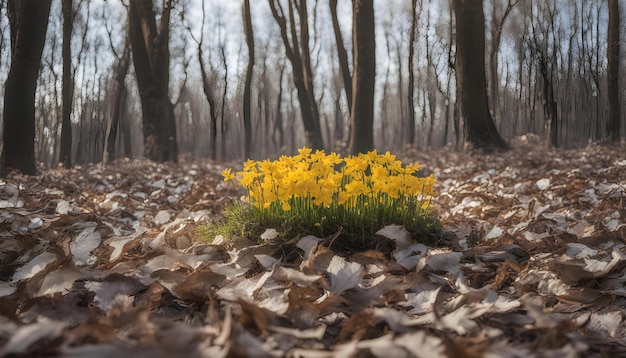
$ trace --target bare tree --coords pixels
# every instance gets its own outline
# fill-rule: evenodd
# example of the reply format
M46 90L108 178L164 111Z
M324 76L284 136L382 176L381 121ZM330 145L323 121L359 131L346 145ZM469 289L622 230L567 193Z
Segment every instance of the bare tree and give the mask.
M130 65L131 55L130 35L127 27L123 51L120 55L116 50L113 41L112 29L107 26L105 21L105 24L111 49L116 59L115 72L114 78L116 87L114 91L110 114L107 121L106 136L102 162L106 165L114 157L115 151L115 144L117 139L118 129L128 120L125 116L128 92L125 82ZM124 133L124 140L130 142L130 133ZM126 155L130 150L130 143L125 143Z
M428 103L423 105L423 123L425 123L426 114L425 113L427 108L430 120L428 132L426 138L426 144L428 147L432 146L432 142L435 125L435 120L437 108L439 82L438 75L441 71L437 67L437 60L435 48L436 42L431 39L431 36L427 35L425 39L426 59L427 63L426 68L426 76L423 97L423 101ZM431 28L431 13L427 11L426 18L426 28ZM439 57L442 56L440 52Z
M353 0L353 57L354 69L352 87L353 96L351 118L351 130L349 151L354 154L366 152L374 148L373 128L374 112L374 89L376 68L373 0Z
M324 149L324 144L320 123L319 110L313 88L313 78L310 55L309 42L308 16L306 0L288 0L288 19L279 0L269 0L270 7L273 15L279 26L287 57L291 63L294 85L297 90L298 100L300 104L300 110L304 127L306 144L315 149ZM294 16L297 10L298 17Z
M608 66L607 71L608 93L608 118L605 136L612 141L617 141L620 137L620 126L619 77L620 55L619 57L620 48L619 44L620 40L620 23L619 4L618 0L608 0L609 11L608 34L608 48L607 52Z
M417 0L412 0L411 11L411 21L410 36L408 62L408 96L407 94L409 119L408 128L408 138L407 142L411 146L415 144L415 112L414 97L415 83L414 76L415 78L414 61L415 45L417 30L419 15L417 12ZM421 4L420 2L420 14L421 12Z
M220 150L222 159L226 157L226 138L228 131L228 123L226 122L225 113L227 96L228 86L228 63L226 55L226 43L220 37L220 52L222 63L224 69L222 95L221 101L220 122L221 146Z
M490 103L492 107L492 115L497 118L499 115L499 99L498 97L499 87L498 64L499 66L498 55L501 42L503 28L506 20L519 0L507 0L506 6L502 15L498 17L499 4L501 4L501 0L494 0L492 10L491 25L490 29L491 33L491 44L489 54L490 86L489 85L490 93Z
M507 149L508 146L497 130L488 109L485 66L485 24L482 0L452 0L456 21L456 59L455 66L457 85L457 97L460 119L465 134L463 138L476 148L487 150L500 149Z
M408 108L408 104L404 101L406 100L404 78L404 71L398 70L397 73L397 96L398 100L397 113L399 117L398 125L400 133L400 137L406 138L406 127L408 124L404 121L408 116L407 112ZM404 37L405 33L405 29L401 27L397 37L394 37L394 39L396 50L396 57L398 69L403 68L403 60L406 56L406 54L403 50L403 44L408 41ZM387 39L391 38L388 30L385 35ZM401 144L404 141L400 140ZM410 109L414 111L414 108ZM408 140L408 138L403 140Z
M72 126L71 119L75 86L74 76L77 68L72 65L72 35L76 16L83 2L82 0L77 5L75 10L73 0L62 0L63 27L62 56L63 67L62 82L62 113L61 132L60 161L66 169L72 167ZM86 28L88 21L86 21L80 53L82 53L86 41L87 30ZM80 62L81 55L79 53L78 57Z
M383 82L383 86L381 96L380 113L380 117L381 129L380 127L381 142L383 146L388 146L387 132L389 127L389 123L391 116L389 109L389 103L390 71L390 66L387 66ZM391 54L390 43L386 39L386 52L387 58L391 58ZM340 107L336 110L340 111Z
M335 39L337 50L337 54L342 80L343 78L343 84L348 106L348 112L351 113L352 103L352 82L347 52L345 47L337 13L337 0L329 0L329 4Z
M248 49L248 62L246 72L245 83L244 88L243 107L244 135L244 159L249 159L251 155L252 125L251 122L251 86L255 57L254 39L250 9L250 0L244 0L242 8L245 38Z
M554 82L554 68L556 65L556 41L555 37L556 17L556 2L551 7L549 2L546 2L545 13L547 19L547 23L543 24L531 18L531 24L532 32L530 42L531 52L538 62L537 68L541 77L542 89L542 97L545 120L545 131L549 139L549 144L554 147L559 147L559 124L558 110L555 93Z
M61 75L55 70L59 42L56 36L49 36L49 40L46 41L42 57L42 64L38 78L37 92L44 92L39 94L38 108L37 109L41 117L45 116L46 120L36 119L36 138L40 138L36 143L36 157L45 163L50 165L54 165L58 164L58 151L59 142L57 134L59 134L61 113L62 106L60 101L59 88L57 85L60 81ZM49 20L48 30L53 33L57 33L56 23L56 19L53 15ZM51 100L47 101L41 101L42 96L50 95Z
M197 46L197 59L200 66L200 72L203 91L205 98L209 104L210 130L210 156L214 161L217 157L217 102L214 88L215 86L207 69L204 58L204 34L205 32L204 27L206 19L206 14L205 3L202 1L202 16L199 39L193 35L191 25L186 25L187 29Z
M283 150L285 144L283 123L282 114L282 106L283 86L283 82L285 70L285 64L281 62L280 69L280 73L278 83L279 88L277 96L276 107L276 115L272 137L276 143L275 135L278 135L278 139L277 144L279 151Z
M177 161L178 149L176 139L176 129L174 113L174 107L169 97L169 72L170 54L169 50L170 16L172 8L172 0L164 0L159 26L157 30L156 16L151 0L132 0L129 5L129 24L134 66L142 105L142 109L144 140L144 153L149 159L157 161Z
M0 162L4 171L10 168L19 170L25 174L35 174L36 170L34 149L35 127L35 95L37 80L46 34L51 4L51 0L9 0L7 11L10 24L11 42L11 66L5 84L4 108L3 117L3 149Z
M63 106L61 129L60 161L65 168L70 168L72 164L71 152L72 142L71 113L73 85L72 80L72 76L71 42L74 18L73 0L62 0L63 28L62 56L63 60L62 90Z

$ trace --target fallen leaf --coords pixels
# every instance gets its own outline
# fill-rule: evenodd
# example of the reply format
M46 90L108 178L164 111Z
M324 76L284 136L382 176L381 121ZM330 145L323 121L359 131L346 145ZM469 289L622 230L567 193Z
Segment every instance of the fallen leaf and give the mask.
M334 256L328 266L327 271L330 275L330 290L334 295L339 295L343 292L356 286L362 280L363 266L354 262L348 262L343 258L339 256Z
M48 265L56 261L59 257L55 254L50 252L44 252L29 260L28 263L18 268L15 272L12 278L12 282L16 282L28 279L34 276L38 273L45 269Z
M308 275L297 270L291 269L280 266L275 268L272 277L277 280L295 284L302 287L307 287L323 277L320 275Z
M620 328L624 319L623 314L619 311L612 311L603 313L599 312L593 312L586 327L586 331L592 334L597 336L606 337L606 336L615 338L619 328Z
M63 322L59 322L44 320L39 322L21 326L4 346L0 352L1 356L17 355L18 354L24 353L35 343L46 340L51 341L59 337L63 331L67 326L67 324Z
M70 250L72 254L72 258L75 265L86 265L95 262L95 257L91 255L92 251L96 249L100 244L102 240L100 232L94 230L97 228L93 226L86 228L75 238L70 242Z
M406 249L412 244L412 240L410 239L410 235L406 229L402 226L398 225L388 225L376 232L376 235L380 235L390 239L396 243L396 250L400 251Z

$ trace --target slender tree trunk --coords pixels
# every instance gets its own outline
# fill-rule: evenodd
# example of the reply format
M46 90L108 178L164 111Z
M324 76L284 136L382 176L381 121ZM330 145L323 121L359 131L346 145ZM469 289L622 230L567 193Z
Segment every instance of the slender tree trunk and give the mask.
M428 104L430 123L427 140L427 146L432 148L432 142L435 124L435 116L437 104L437 92L432 87L428 92ZM430 71L429 76L430 78Z
M252 126L251 123L251 85L253 73L253 69L255 60L255 53L253 31L250 10L250 0L244 0L242 10L243 14L244 30L248 52L248 61L245 80L243 102L243 117L245 138L244 141L244 159L249 159L251 155Z
M211 84L204 60L204 53L203 49L204 43L204 27L206 15L205 7L203 2L202 7L202 19L200 33L200 39L198 40L192 35L193 39L196 41L197 47L197 57L200 67L200 71L203 91L205 98L209 104L210 128L209 127L210 135L209 133L210 138L209 142L210 144L209 155L212 160L216 160L217 156L217 106L215 93L212 84Z
M508 0L504 13L501 19L498 22L497 15L497 8L496 4L502 0L494 0L492 10L492 18L491 33L492 37L491 42L491 47L489 55L490 81L490 95L489 100L492 107L492 114L494 120L498 120L500 115L499 91L498 56L504 24L506 20L513 8L520 0Z
M177 162L178 150L176 139L176 129L173 105L169 97L169 64L170 60L169 45L169 30L172 1L168 0L164 3L160 21L160 27L157 31L156 19L151 0L134 0L129 2L129 22L134 66L142 105L143 128L144 138L144 152L147 158L158 162L171 161Z
M380 115L381 125L381 139L383 147L388 145L387 133L389 123L388 106L389 99L388 97L389 79L390 69L388 65L385 76L383 84L382 94ZM386 48L389 50L389 47Z
M352 130L349 147L352 154L367 152L374 148L373 128L374 110L374 90L376 66L375 53L374 16L373 0L353 0L353 42L354 46L353 103L351 116Z
M272 135L273 133L270 129L273 123L273 118L271 106L272 98L271 99L272 87L268 74L267 60L268 62L267 54L264 54L263 63L263 72L261 76L262 88L258 98L261 100L263 111L263 118L265 126L262 138L269 138L269 143L263 147L268 150L269 153L276 152L277 145ZM271 149L269 144L270 142L272 147Z
M620 48L619 44L620 40L620 27L619 0L608 0L609 11L608 34L608 43L607 56L608 62L607 71L608 93L608 119L605 136L611 141L618 141L620 137L620 101L619 84Z
M329 2L333 27L337 49L338 60L345 91L348 107L348 112L351 113L352 105L352 81L350 72L347 52L345 48L337 13L337 0L330 0Z
M107 122L105 145L103 152L103 164L107 164L114 158L118 131L121 121L127 122L127 119L123 117L126 111L127 94L127 90L125 82L130 65L130 40L127 36L122 56L118 60L115 76L116 87L114 93L113 103L111 105L111 113Z
M283 85L283 80L285 71L285 67L283 64L280 68L280 74L278 83L279 87L279 91L277 96L276 109L276 119L274 124L274 128L273 135L274 137L278 132L278 143L279 151L283 153L285 144L284 141L284 133L282 115L282 107Z
M394 116L390 116L390 104L396 98L394 97L386 95L389 93L391 84L390 77L390 66L387 66L383 88L381 103L381 121L384 121L385 126L381 128L383 136L383 144L386 145L390 140L393 144L390 148L395 150L397 146L403 144L405 140L402 135L403 131L397 129L404 127L403 118L401 115ZM390 34L389 29L385 27L384 32L386 47L386 54L389 61L392 61ZM390 120L396 120L392 123ZM386 136L388 132L390 136Z
M410 146L415 145L415 116L414 93L414 59L417 24L418 21L416 12L417 10L417 0L412 0L412 6L410 36L408 62L408 93L407 97L408 103L408 137L407 141Z
M125 117L121 122L121 127L123 140L124 154L125 157L129 158L133 157L133 153L132 146L133 143L132 138L132 133L130 119L129 117ZM124 103L122 108L127 108L126 105L128 98L127 94L122 97Z
M450 100L451 94L450 86L451 80L449 75L448 77L446 86L445 103L445 117L443 141L443 145L445 146L448 142L448 137L449 133L451 108Z
M548 72L546 61L542 56L539 62L541 75L543 80L543 95L544 113L546 117L546 132L550 140L550 145L554 147L559 147L558 122L558 117L557 106L554 94L554 90L551 73Z
M454 133L455 145L458 149L462 143L460 131L460 125L458 115L458 107L456 104L452 105L450 100L452 91L451 86L451 75L453 74L449 72L447 86L448 110L451 111ZM454 18L453 14L454 12L452 6L449 6L448 36L450 40L448 50L448 60L449 68L454 71L455 69L455 60L453 56L452 57L453 41L455 28L453 20ZM449 124L449 117L446 122L445 137L445 143L447 143Z
M25 174L36 174L36 169L34 148L35 128L35 94L38 76L48 23L48 19L52 0L10 0L8 4L7 12L9 18L11 37L11 66L5 84L4 108L3 113L3 148L0 162L3 170L11 168L18 170Z
M305 94L307 95L313 117L315 119L312 123L314 127L314 135L319 136L319 140L322 149L324 147L321 126L321 119L317 102L314 90L313 71L311 61L311 53L309 43L310 38L309 33L309 23L307 5L307 0L301 0L297 1L293 1L293 7L289 8L293 14L293 8L297 11L300 24L299 39L300 46L304 49L301 54L303 77L304 85L306 89ZM296 22L292 22L292 36L296 38L296 32L294 26ZM295 18L292 13L291 19Z
M215 96L206 71L203 58L203 52L201 48L202 44L198 44L198 58L200 65L201 74L203 85L203 92L209 104L210 128L210 155L211 159L215 160L217 156L217 117Z
M405 131L405 125L408 126L409 124L405 124L406 112L407 106L405 106L404 77L403 71L397 71L398 73L397 85L398 108L398 114L400 119L401 137L400 142L404 143L405 139L408 143L408 138L404 139ZM404 56L401 50L401 41L396 40L396 55L398 68L402 68L402 60Z
M320 122L319 111L313 91L313 86L312 71L310 65L310 57L308 33L308 20L306 4L306 0L289 0L289 24L279 1L275 0L269 0L271 11L280 28L281 36L286 52L287 57L292 65L292 70L294 85L296 87L305 134L306 145L316 149L323 149L324 145ZM298 36L296 24L298 22L295 16L294 7L298 8L300 36Z
M226 99L228 88L228 62L226 58L225 51L225 45L222 43L220 47L220 51L223 65L224 69L223 88L221 101L220 120L221 146L220 150L221 152L221 158L225 160L226 154L226 138L228 130L228 125L226 122L225 117Z
M455 65L457 84L457 97L460 119L465 134L464 138L474 147L489 151L496 149L505 149L509 147L498 132L489 111L487 96L485 61L485 25L482 0L452 0L456 21L456 61Z
M62 82L62 117L61 134L60 157L60 161L66 169L72 167L72 128L71 117L74 85L72 73L72 68L71 45L74 18L73 9L73 0L62 0L63 25L62 56L63 67Z

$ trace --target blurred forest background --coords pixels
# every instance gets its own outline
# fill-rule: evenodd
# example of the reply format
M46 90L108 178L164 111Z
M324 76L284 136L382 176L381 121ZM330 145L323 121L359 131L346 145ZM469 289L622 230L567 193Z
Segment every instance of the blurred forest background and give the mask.
M52 0L35 95L35 159L49 166L104 162L123 157L140 157L163 142L143 140L153 134L158 139L162 132L175 133L173 158L164 153L147 155L151 159L174 160L179 157L237 160L247 157L262 158L293 152L300 146L313 143L316 147L345 152L350 144L353 59L353 2L346 0L273 0L265 1L205 0L97 0ZM624 97L624 78L609 66L610 13L625 6L622 0L488 0L472 2L482 4L484 15L486 90L494 124L503 139L534 132L552 146L568 148L584 146L591 141L618 140L623 137L626 106L618 106ZM453 1L425 0L374 1L375 71L373 110L373 136L375 149L395 151L411 146L418 148L454 146L459 142L455 45L457 29ZM12 61L11 8L14 1L4 0L0 2L0 82L5 83ZM167 99L153 97L150 110L142 109L141 92L160 80ZM146 128L146 116L160 117L172 110L175 128L160 127ZM623 20L613 21L619 45ZM618 88L610 85L609 77L619 78ZM307 127L305 116L313 118L313 127ZM132 49L143 38L145 47ZM620 74L624 65L616 56Z

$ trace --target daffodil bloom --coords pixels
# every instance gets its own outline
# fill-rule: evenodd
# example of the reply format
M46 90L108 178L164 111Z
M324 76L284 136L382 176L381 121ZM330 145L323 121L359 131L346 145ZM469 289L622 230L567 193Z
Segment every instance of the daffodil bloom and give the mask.
M370 194L371 190L366 184L361 181L356 181L356 180L346 185L346 193L353 196L358 196L362 194L366 195Z
M396 157L396 156L387 151L385 154L380 157L380 160L381 164L389 164L395 161Z
M298 149L299 155L296 156L297 159L307 159L310 155L312 151L312 149L305 147Z
M234 175L231 168L228 168L224 170L221 173L224 178L224 181L227 182L232 181L235 177L235 173Z
M415 163L414 163L406 166L405 171L406 174L413 174L422 168L421 167L419 164Z
M411 222L415 213L429 208L431 196L436 195L433 190L435 179L432 175L424 178L417 177L415 173L422 167L415 163L404 166L394 155L388 152L380 155L374 150L364 154L342 158L336 153L327 153L322 150L313 151L307 147L298 149L298 154L293 156L281 156L278 160L246 161L241 172L233 173L230 168L221 172L226 182L234 180L248 192L246 200L264 218L276 218L282 220L304 220L314 227L324 226L328 219L353 221L386 218L386 224L395 223ZM368 218L362 215L375 215Z

